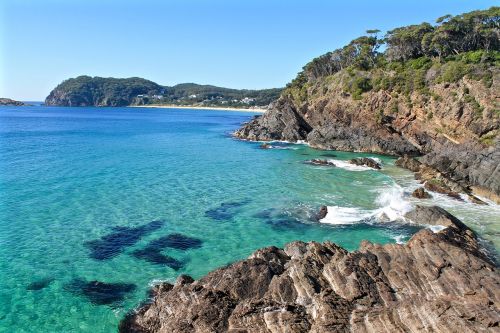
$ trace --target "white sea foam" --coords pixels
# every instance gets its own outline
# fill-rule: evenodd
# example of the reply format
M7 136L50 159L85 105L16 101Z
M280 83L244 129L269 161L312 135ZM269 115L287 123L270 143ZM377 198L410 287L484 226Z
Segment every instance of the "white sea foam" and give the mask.
M405 244L404 237L404 235L397 235L393 237L397 244Z
M381 159L377 157L376 157L371 156L367 157L375 161L379 164L382 165L383 163Z
M371 218L373 215L371 211L365 211L357 208L351 207L332 206L328 206L328 212L326 216L319 222L323 223L339 225L344 224L350 224L358 222L367 219Z
M405 199L403 190L399 185L395 185L382 190L376 200L379 208L371 210L365 210L353 207L329 206L327 215L320 221L321 223L336 224L349 224L376 219L377 220L393 221L404 220L404 215L412 209L412 205Z
M334 164L335 164L336 167L351 171L364 171L375 170L375 169L365 166L355 165L343 160L328 159L328 161Z
M385 218L391 221L400 220L404 220L404 215L409 212L412 208L411 204L404 196L404 192L403 188L398 185L394 185L391 187L383 190L379 195L376 200L376 201L380 208L376 210L376 216L380 219Z
M437 233L445 229L446 229L446 227L442 225L429 225L428 228L429 229L435 233Z

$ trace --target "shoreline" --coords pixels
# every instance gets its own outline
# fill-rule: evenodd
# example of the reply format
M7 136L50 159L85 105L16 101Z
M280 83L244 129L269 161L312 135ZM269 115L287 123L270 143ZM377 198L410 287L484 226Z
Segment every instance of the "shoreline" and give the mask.
M126 107L139 108L154 108L177 109L187 109L206 110L229 111L251 112L258 113L263 113L267 111L267 109L262 109L258 108L252 109L239 108L223 107L215 107L193 106L185 106L167 105L152 104L148 105L130 105Z

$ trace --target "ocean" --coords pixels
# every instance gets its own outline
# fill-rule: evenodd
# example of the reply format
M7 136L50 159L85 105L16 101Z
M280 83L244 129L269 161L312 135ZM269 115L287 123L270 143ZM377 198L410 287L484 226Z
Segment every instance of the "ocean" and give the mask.
M402 216L418 203L439 205L451 212L476 231L491 249L500 249L500 209L498 205L481 206L435 194L432 200L416 200L409 195L418 185L410 172L394 166L395 158L373 154L315 150L304 144L271 143L273 149L260 149L260 143L235 140L229 134L251 118L252 112L135 108L73 108L33 106L29 107L0 107L0 332L115 332L122 317L146 298L149 287L160 281L172 282L182 273L198 278L216 268L246 257L260 247L283 245L294 240L313 241L332 241L351 251L356 250L362 240L380 243L404 243L422 227L403 222ZM377 158L383 166L381 170L350 165L346 160L360 156ZM304 162L315 158L330 159L337 167L315 166ZM328 205L330 213L319 223L315 217L321 205Z

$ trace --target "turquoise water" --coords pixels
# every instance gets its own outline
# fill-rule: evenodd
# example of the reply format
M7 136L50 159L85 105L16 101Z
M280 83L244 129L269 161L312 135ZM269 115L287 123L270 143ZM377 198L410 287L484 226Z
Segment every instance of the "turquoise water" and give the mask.
M320 167L302 163L312 158L328 158L340 161L354 157L375 155L347 153L317 151L306 146L275 143L277 149L261 150L259 144L234 140L227 134L252 117L251 113L219 111L127 108L105 108L2 107L0 114L0 332L114 332L123 315L145 299L148 286L159 280L174 281L179 274L188 274L197 278L215 268L246 257L257 248L273 245L280 246L293 240L332 240L350 250L355 250L363 239L381 243L406 241L418 228L400 223L378 222L381 213L398 216L414 203L404 193L417 186L410 173L395 167L393 158L378 156L384 166L383 171ZM499 214L497 206L480 207L467 202L462 203L439 196L436 201L456 214L498 248ZM318 223L312 218L322 204L338 207L339 216L329 216L329 223L347 222L343 224Z

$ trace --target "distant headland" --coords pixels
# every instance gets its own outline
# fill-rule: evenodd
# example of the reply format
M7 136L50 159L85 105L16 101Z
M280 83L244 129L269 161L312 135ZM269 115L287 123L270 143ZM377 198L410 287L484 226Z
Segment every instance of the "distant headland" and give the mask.
M3 106L22 106L26 105L26 104L20 101L15 100L8 98L0 98L0 105Z
M263 109L280 96L282 89L278 88L257 90L237 89L224 88L211 85L202 85L191 83L185 83L172 86L163 86L151 81L137 77L129 78L110 78L83 76L79 76L64 81L51 91L44 104L51 106L134 106L145 106L149 105L162 106L209 107L248 109L252 108Z

